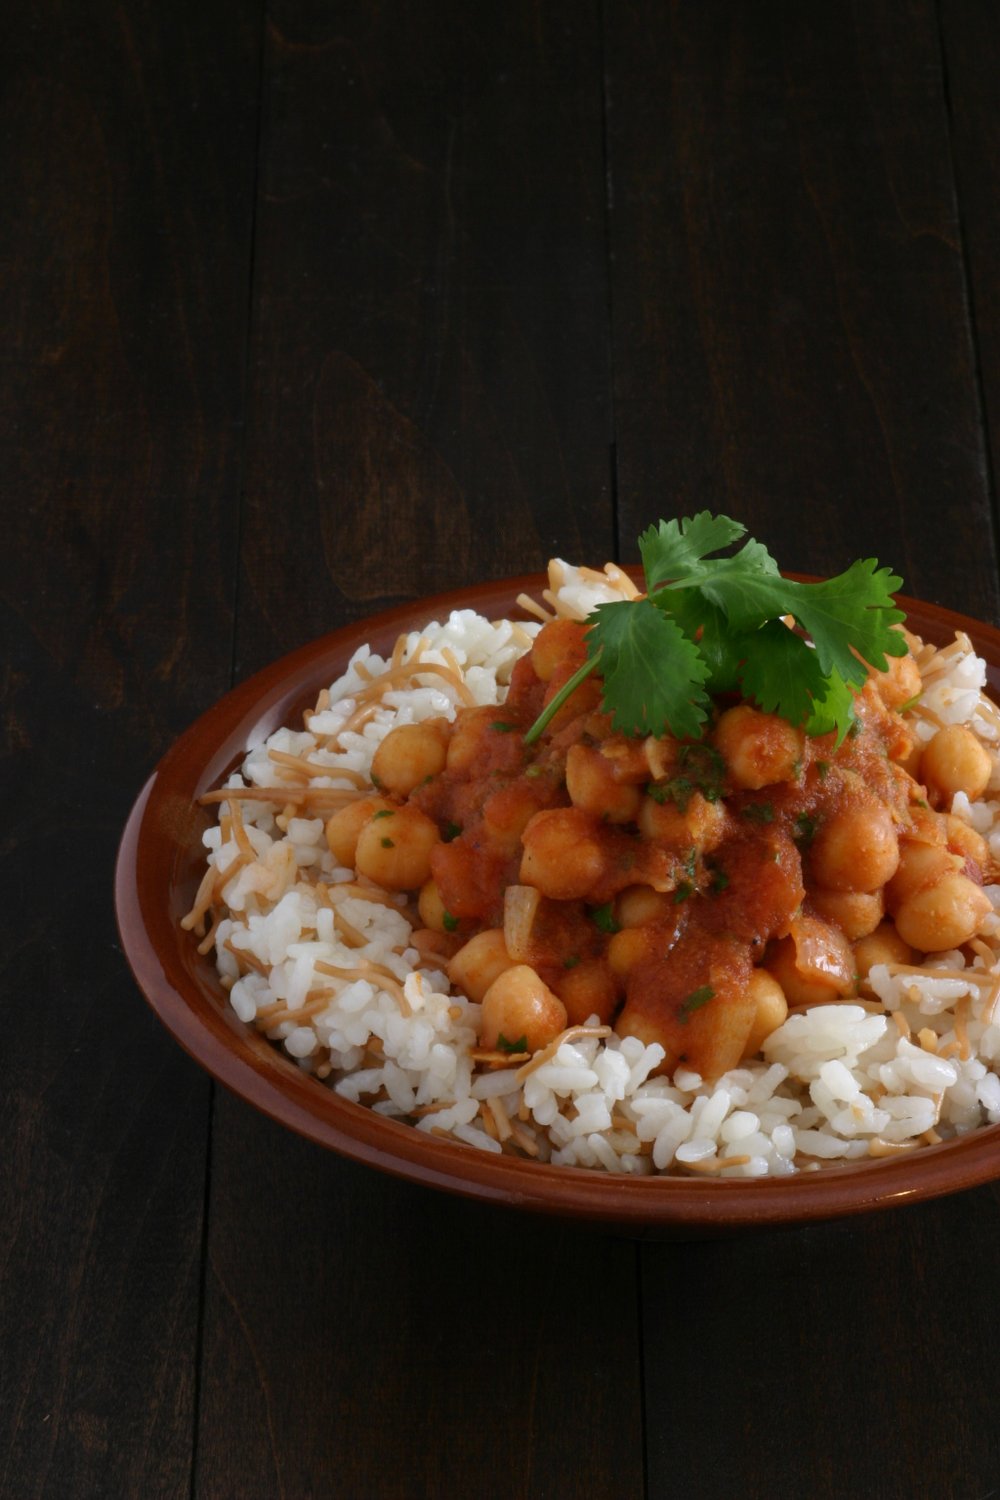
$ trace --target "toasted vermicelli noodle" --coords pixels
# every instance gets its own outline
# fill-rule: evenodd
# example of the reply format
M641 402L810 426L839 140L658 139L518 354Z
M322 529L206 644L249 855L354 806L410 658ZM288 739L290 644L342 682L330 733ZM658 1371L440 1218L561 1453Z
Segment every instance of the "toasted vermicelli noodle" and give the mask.
M854 997L796 1009L767 1038L759 1054L708 1082L683 1066L662 1075L663 1047L600 1024L569 1025L529 1057L480 1043L481 1005L449 984L445 951L435 951L408 895L380 887L335 859L324 833L327 818L378 793L371 780L372 758L389 730L503 702L512 670L548 619L584 620L598 603L637 595L630 577L611 564L601 573L555 562L542 601L520 600L528 620L491 622L466 609L400 638L388 660L363 647L305 715L305 728L282 727L246 756L239 770L203 799L220 817L205 835L208 864L185 926L215 961L235 1012L340 1095L429 1132L483 1150L623 1173L681 1172L721 1178L778 1175L930 1145L1000 1119L1000 887L994 881L1000 858L1000 711L984 694L985 668L962 635L942 648L917 644L921 692L905 716L919 747L949 725L967 725L990 755L990 779L981 797L956 793L945 810L986 843L985 889L993 908L972 941L919 962L877 962Z

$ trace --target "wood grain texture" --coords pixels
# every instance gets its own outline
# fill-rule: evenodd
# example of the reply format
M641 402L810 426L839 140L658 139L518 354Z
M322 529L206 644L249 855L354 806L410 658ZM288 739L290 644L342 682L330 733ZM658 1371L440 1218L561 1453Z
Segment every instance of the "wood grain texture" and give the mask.
M8 16L2 59L0 147L0 314L5 332L0 427L4 528L0 565L4 682L2 909L4 1041L0 1120L5 1142L0 1238L4 1294L0 1325L0 1492L11 1497L186 1496L190 1485L209 1084L153 1023L120 958L110 906L115 846L128 805L155 759L184 722L227 686L251 201L256 28L245 6L180 4L166 14L147 4L75 6L51 1Z
M777 1494L909 1500L920 1494L971 1500L989 1494L1000 1460L995 1389L978 1374L989 1367L1000 1325L1000 1304L990 1292L983 1296L982 1255L997 1233L1000 1195L988 1187L947 1201L856 1222L750 1237L739 1243L644 1249L642 1285L647 1376L650 1493L720 1499L738 1493L752 1500L769 1500ZM942 1389L949 1387L947 1433L941 1431Z
M680 515L702 507L727 510L770 542L786 566L814 572L839 571L862 550L896 566L909 592L990 618L998 605L993 526L978 408L935 12L930 0L880 6L777 3L629 6L608 3L609 168L615 207L612 224L616 420L624 546L664 506Z
M987 0L943 0L939 10L952 151L969 282L969 300L975 327L981 397L994 476L993 495L994 525L998 514L995 470L1000 449L1000 280L997 275L996 247L1000 239L1000 206L997 201L995 164L1000 153L1000 123L996 108L996 63L997 13Z
M432 10L408 0L379 7L305 6L285 0L274 6L270 33L258 232L251 455L244 560L247 605L240 620L240 667L381 603L543 564L557 547L611 549L608 369L600 73L595 11L564 3L468 6L441 3ZM274 616L275 574L296 575L302 592L293 617ZM292 503L296 527L272 524Z
M9 15L0 57L0 438L3 835L0 1259L0 1494L13 1500L484 1497L884 1500L985 1500L1000 1468L994 1367L1000 1312L990 1253L999 1231L1000 1188L848 1222L712 1243L636 1245L424 1191L325 1154L212 1089L148 1016L118 952L109 903L115 844L129 803L159 753L230 681L308 638L393 600L566 557L600 561L654 518L708 506L738 514L791 566L829 572L864 550L898 566L912 592L996 620L1000 603L991 454L1000 453L1000 286L994 177L1000 18L985 0L796 5L790 0L587 0L434 0L181 0L166 9L142 0L43 0Z
M595 12L560 3L435 8L399 3L365 9L275 5L267 59L255 281L252 411L238 632L240 672L342 620L398 597L542 564L551 552L605 554L612 548L600 66ZM197 1494L316 1495L639 1496L643 1484L634 1248L428 1194L321 1154L220 1096L215 1115Z
M332 1493L405 1499L417 1494L495 1497L642 1495L641 1406L638 1379L634 1246L486 1208L390 1180L286 1137L236 1104L219 1108L215 1139L201 1436L196 1493L207 1497L231 1493L316 1499Z
M652 516L646 496L666 493L667 514L724 507L768 540L785 565L821 572L839 569L862 550L898 566L910 591L991 618L998 604L989 474L975 386L975 331L970 322L934 7L918 4L871 7L764 5L633 7L611 3L607 9L616 419L623 546ZM998 1466L994 1392L974 1376L996 1335L997 1299L982 1299L974 1263L995 1234L998 1194L991 1188L948 1203L791 1235L752 1236L739 1244L643 1248L642 1298L648 1481L654 1495L842 1497L979 1496L990 1492ZM940 1415L940 1385L928 1373L926 1350L961 1384L955 1432L946 1443L926 1443Z

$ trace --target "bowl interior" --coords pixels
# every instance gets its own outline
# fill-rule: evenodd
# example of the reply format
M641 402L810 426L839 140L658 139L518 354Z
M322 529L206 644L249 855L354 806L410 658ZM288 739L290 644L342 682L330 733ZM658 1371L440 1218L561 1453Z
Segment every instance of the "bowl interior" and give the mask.
M116 906L123 947L142 993L176 1040L220 1082L279 1122L318 1143L368 1164L432 1186L532 1210L654 1234L720 1233L756 1225L793 1224L938 1196L1000 1176L1000 1127L985 1128L954 1141L885 1160L832 1167L787 1179L633 1178L502 1157L425 1134L340 1097L314 1079L231 1010L210 957L198 955L196 940L178 924L192 904L203 870L201 837L214 815L197 801L239 763L248 749L283 724L301 722L301 714L342 670L353 651L366 641L387 653L399 633L443 617L453 608L471 607L492 618L516 616L519 592L540 593L546 582L540 575L511 579L409 603L330 634L283 658L237 687L193 724L162 760L139 795L123 834L116 875ZM964 629L987 664L991 695L1000 701L1000 631L936 606L903 598L910 626L938 644Z

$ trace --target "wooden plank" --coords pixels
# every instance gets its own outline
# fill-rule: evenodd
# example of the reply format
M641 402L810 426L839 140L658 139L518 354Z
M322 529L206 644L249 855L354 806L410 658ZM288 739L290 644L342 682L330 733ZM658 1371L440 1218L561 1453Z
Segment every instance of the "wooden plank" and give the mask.
M378 8L275 6L268 59L256 278L253 419L238 635L240 671L385 600L542 564L551 552L603 554L612 546L599 48L594 16L569 3L426 7L403 0ZM427 1193L327 1156L221 1097L216 1108L197 1492L309 1495L637 1496L642 1488L634 1248Z
M0 313L5 331L0 430L5 542L0 552L4 678L5 833L2 847L5 1075L0 1117L6 1149L0 1214L4 1294L0 1325L0 1491L9 1496L189 1495L209 1085L153 1021L121 961L109 902L115 846L130 801L170 737L227 685L247 291L258 36L251 5L76 5L47 0L7 16L2 57L0 152Z
M997 558L934 11L929 3L870 7L716 4L639 7L607 6L615 399L623 546L655 516L721 508L744 520L790 568L832 572L863 552L897 565L910 591L990 619L997 613ZM759 1497L986 1493L996 1477L997 1449L992 1393L983 1381L1000 1313L975 1266L996 1231L997 1193L991 1188L937 1205L795 1233L642 1251L642 1317L649 1489L652 1494ZM940 1387L917 1353L926 1348L950 1375L949 1406L961 1430L940 1442Z
M318 10L288 1L274 7L257 258L255 381L244 561L247 596L261 605L275 596L275 574L288 571L301 585L294 618L262 620L262 607L240 611L240 667L384 602L543 564L556 548L610 555L609 418L599 64L594 18L567 3L491 4L472 13L454 0L428 11L415 0L398 0L372 14L344 4ZM269 522L294 506L295 526Z
M998 606L993 533L948 145L934 9L922 0L888 6L718 4L608 8L609 144L613 215L615 395L623 544L655 516L706 507L733 513L771 544L785 566L819 572L837 571L861 552L896 565L908 592L991 618Z
M838 1500L847 1495L907 1500L914 1496L987 1496L1000 1462L995 1391L985 1373L1000 1330L1000 1302L982 1270L1000 1225L1000 1196L991 1187L918 1208L904 1208L847 1223L644 1252L645 1345L650 1355L647 1419L651 1494L767 1500L780 1493Z
M992 467L994 516L997 512L997 461L1000 454L1000 288L995 272L995 249L1000 231L1000 216L995 187L995 164L1000 146L1000 127L995 106L996 92L997 11L987 0L942 0L940 16L951 143L959 202L982 399Z

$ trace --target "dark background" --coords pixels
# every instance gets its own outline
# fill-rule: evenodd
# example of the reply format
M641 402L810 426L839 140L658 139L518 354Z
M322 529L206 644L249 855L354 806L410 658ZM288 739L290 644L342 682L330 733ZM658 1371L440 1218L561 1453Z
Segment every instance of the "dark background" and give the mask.
M790 568L824 573L873 553L905 575L907 591L998 623L995 455L1000 449L999 8L988 0L680 0L270 0L36 0L6 11L0 55L0 595L3 621L2 1038L0 1260L0 1494L12 1497L501 1497L984 1500L1000 1493L998 1191L993 1187L856 1221L710 1243L642 1244L501 1213L384 1178L299 1141L211 1085L148 1013L119 953L110 902L115 843L133 797L170 740L230 685L295 645L402 598L568 559L634 561L636 533L653 520L707 506L742 518Z

